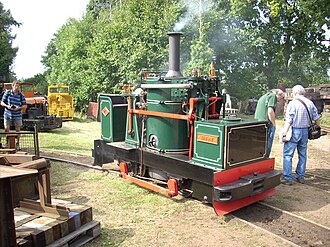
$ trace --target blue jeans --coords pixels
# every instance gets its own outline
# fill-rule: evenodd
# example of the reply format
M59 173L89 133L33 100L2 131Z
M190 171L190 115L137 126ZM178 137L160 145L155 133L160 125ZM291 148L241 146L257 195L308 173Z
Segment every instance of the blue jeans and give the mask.
M298 163L296 169L296 179L300 179L305 177L306 164L307 158L308 131L308 128L292 128L292 136L290 140L284 144L283 155L283 176L285 180L291 181L293 180L292 173L292 159L294 155L295 150L297 147L298 155Z
M268 128L268 134L267 132L268 136L267 149L266 157L268 158L270 155L271 150L275 134L276 128L275 126L272 126Z

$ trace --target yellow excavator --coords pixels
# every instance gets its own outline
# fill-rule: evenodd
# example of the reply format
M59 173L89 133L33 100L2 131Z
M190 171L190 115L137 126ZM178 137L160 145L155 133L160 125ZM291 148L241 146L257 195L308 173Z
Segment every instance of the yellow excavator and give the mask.
M56 85L54 86L48 86L48 96L47 94L48 108L49 114L54 114L58 116L62 117L62 120L65 121L73 120L74 114L74 109L73 96L70 95L70 90L69 86L60 85Z

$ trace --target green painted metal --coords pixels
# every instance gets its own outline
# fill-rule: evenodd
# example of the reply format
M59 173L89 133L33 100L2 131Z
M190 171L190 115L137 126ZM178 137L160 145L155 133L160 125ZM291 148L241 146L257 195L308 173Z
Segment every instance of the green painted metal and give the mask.
M172 152L180 152L188 150L188 125L187 121L168 118L148 116L147 121L147 129L146 138L147 142L146 144L148 148L155 149L159 151ZM149 89L147 96L148 111L152 111L177 114L184 114L182 110L182 101L187 95L186 91L182 89ZM178 84L178 81L173 80L171 84Z
M180 120L167 118L157 117L148 117L147 124L148 128L147 129L147 147L165 151L182 151L188 149L187 123L187 121ZM182 114L181 103L177 104L172 104L148 103L148 110L169 113ZM152 143L154 137L158 139L157 143Z
M129 115L127 118L126 122L125 141L126 143L131 144L135 146L140 146L140 141L138 128L137 121L137 116L136 114L132 114L131 116L132 120L132 128L133 130L131 134L129 134ZM127 94L124 96L132 96L132 105L133 109L135 109L136 101L135 95L133 94Z
M113 117L112 106L112 102L109 96L100 96L99 98L99 102L100 108L99 106L101 125L101 138L104 140L108 141L113 142L113 136L112 121ZM103 109L103 114L102 112Z
M127 114L127 104L117 104L113 103L111 97L118 97L118 95L114 96L110 95L99 95L99 110L101 125L101 139L111 142L124 140L125 136L125 125Z
M226 170L236 166L244 165L245 162L258 161L264 159L267 142L267 129L265 121L256 121L252 119L228 118L226 119L218 120L196 121L194 125L194 144L192 160L197 164L211 167L217 170Z
M194 140L193 161L200 164L211 167L215 169L224 169L224 136L225 138L224 130L224 126L221 124L212 123L208 122L196 121L194 125Z

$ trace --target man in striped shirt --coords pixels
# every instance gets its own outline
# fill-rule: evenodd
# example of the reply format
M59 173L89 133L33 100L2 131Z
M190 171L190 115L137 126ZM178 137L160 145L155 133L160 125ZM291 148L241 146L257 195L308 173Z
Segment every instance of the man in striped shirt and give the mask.
M5 132L9 132L11 124L15 125L15 130L19 134L22 124L22 110L27 108L26 101L24 95L19 91L20 85L18 81L14 81L12 84L12 90L7 90L4 94L1 101L1 106L3 106L5 110L4 113L4 122ZM16 149L20 149L19 145L19 141L20 135L18 134L17 137Z
M298 183L305 183L304 179L305 175L307 156L308 130L311 124L310 119L308 115L309 114L305 106L301 101L303 101L306 105L309 110L312 119L319 125L320 123L319 115L316 107L312 101L304 97L305 91L301 85L297 85L292 88L294 98L288 105L286 111L285 122L284 126L283 131L282 141L284 142L283 157L283 177L282 182L283 184L292 185L292 159L296 148L298 152L298 162L297 164L295 178ZM289 140L286 139L286 135L291 125L292 129L292 134Z

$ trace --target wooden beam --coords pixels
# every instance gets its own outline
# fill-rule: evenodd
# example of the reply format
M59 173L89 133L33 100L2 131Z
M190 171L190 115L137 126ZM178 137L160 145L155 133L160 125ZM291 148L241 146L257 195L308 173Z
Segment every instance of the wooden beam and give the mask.
M10 164L19 164L31 161L36 159L36 156L34 155L30 155L14 154L1 154L2 157L5 157Z
M8 148L10 149L5 148L7 149L0 149L0 153L12 154L16 153L16 149Z
M45 216L52 218L61 220L65 220L69 218L69 210L66 208L62 207L45 205L46 206L41 205L40 202L38 202L31 200L26 199L22 201L20 201L20 210L38 215Z
M43 158L39 158L41 159L38 159L22 163L17 165L13 165L13 167L22 168L28 168L37 169L39 170L45 168L49 168L50 166L50 161Z

